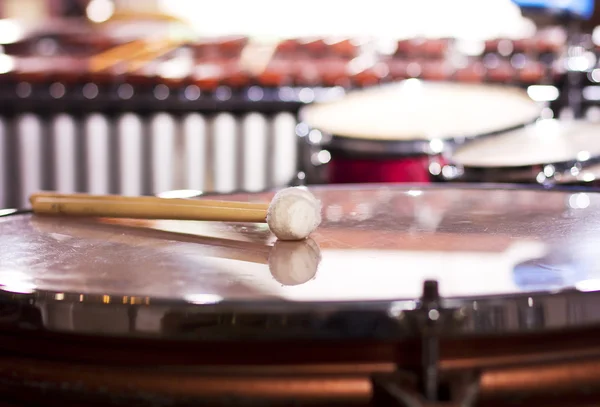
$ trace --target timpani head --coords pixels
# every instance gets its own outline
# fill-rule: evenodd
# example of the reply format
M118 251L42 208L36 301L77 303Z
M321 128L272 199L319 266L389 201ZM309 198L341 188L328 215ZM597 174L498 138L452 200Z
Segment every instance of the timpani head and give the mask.
M551 229L557 226L543 220L548 216L555 216L568 210L569 194L527 190L521 191L465 190L453 188L415 190L408 187L348 187L310 189L323 205L323 222L298 252L292 243L273 248L274 238L263 223L163 221L92 220L20 214L3 217L0 226L0 241L5 248L0 257L0 264L7 265L0 273L0 285L7 289L27 286L34 290L134 295L155 298L183 298L199 291L226 299L247 298L278 298L303 301L336 299L359 300L411 297L417 295L424 277L438 277L445 295L457 296L475 294L482 290L500 293L518 290L513 281L511 261L542 257L558 237ZM471 273L467 263L478 260L481 253L496 257L497 284L489 284L490 275L474 277L470 285L454 285L463 273ZM281 277L289 265L295 261L319 265L318 271L304 274L317 277ZM243 201L271 200L273 194L225 195L224 200ZM451 271L438 270L427 251L456 262ZM399 285L390 285L388 280L400 272L404 282ZM284 288L277 281L311 281ZM277 280L273 279L269 264L279 266ZM597 204L593 195L588 211L592 211ZM457 252L464 254L466 263L456 257ZM336 278L345 284L332 284ZM323 259L311 263L308 258ZM281 253L273 258L275 249Z

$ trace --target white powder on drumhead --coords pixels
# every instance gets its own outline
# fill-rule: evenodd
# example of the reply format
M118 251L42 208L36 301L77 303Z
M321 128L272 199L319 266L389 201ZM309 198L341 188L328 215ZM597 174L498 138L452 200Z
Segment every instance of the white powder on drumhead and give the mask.
M321 203L308 191L301 188L295 187L285 189L278 192L274 197L269 206L266 219L269 227L278 239L283 240L301 240L306 238L318 227L321 222Z

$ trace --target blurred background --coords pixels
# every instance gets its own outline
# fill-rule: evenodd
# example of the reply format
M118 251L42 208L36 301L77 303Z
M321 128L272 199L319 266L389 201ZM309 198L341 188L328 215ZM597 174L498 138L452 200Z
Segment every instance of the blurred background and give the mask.
M325 149L306 149L301 139L307 134L297 114L304 105L343 98L348 91L409 79L466 83L490 83L519 87L541 107L542 118L582 118L591 122L600 121L600 28L600 13L593 1L433 0L373 0L366 2L307 0L297 3L268 0L223 0L211 2L176 0L0 0L0 207L26 207L29 194L40 189L67 192L113 193L128 195L153 194L185 189L207 192L257 191L312 181L305 166L325 166L332 157Z

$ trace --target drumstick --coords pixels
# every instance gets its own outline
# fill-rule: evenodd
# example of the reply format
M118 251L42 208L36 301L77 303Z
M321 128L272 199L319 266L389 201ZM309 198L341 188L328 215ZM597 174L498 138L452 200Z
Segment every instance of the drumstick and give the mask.
M224 207L248 209L262 209L267 210L270 204L266 203L241 202L220 200L177 198L158 198L150 196L145 196L127 197L119 195L92 195L80 193L68 194L64 194L48 191L43 191L31 195L29 199L31 203L41 198L65 199L82 201L85 200L110 201L119 200L123 201L132 198L140 202L144 201L151 202L156 202L157 199L167 200L184 205L217 207Z
M243 202L171 199L152 197L130 197L110 195L99 196L80 194L67 195L48 193L35 194L30 197L33 213L38 214L95 217L152 219L162 219L235 222L266 222L279 240L300 240L308 237L321 222L321 205L310 192L300 188L288 188L277 192L269 205Z

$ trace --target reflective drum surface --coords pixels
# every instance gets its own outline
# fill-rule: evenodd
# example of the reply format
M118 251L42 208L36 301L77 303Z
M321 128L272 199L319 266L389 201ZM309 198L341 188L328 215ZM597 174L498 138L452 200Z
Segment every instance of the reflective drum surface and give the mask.
M314 104L303 109L300 115L302 122L298 127L298 135L304 138L307 144L305 162L306 171L310 175L311 165L316 167L315 182L344 183L371 182L430 182L433 175L440 175L445 154L466 141L480 137L517 128L534 122L540 116L540 107L521 89L506 86L422 81L414 78L397 83L352 92L338 100Z
M554 291L576 286L585 280L600 278L600 270L594 265L594 248L600 237L600 195L551 191L431 188L422 190L389 186L360 188L316 188L313 193L322 201L324 222L309 240L301 242L276 242L266 225L171 221L84 220L15 214L0 219L0 284L5 291L27 293L42 291L113 296L130 296L212 303L224 301L287 301L302 302L412 300L420 297L423 280L438 279L441 295L454 298L514 294L536 291ZM235 200L269 201L271 194L230 196ZM525 263L536 269L531 278L520 276L520 265Z

